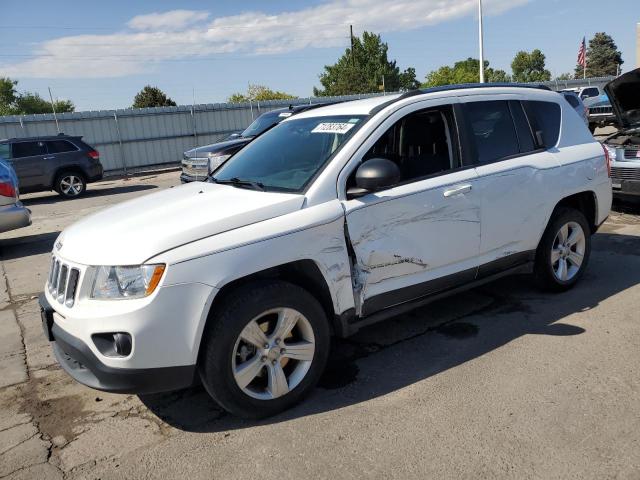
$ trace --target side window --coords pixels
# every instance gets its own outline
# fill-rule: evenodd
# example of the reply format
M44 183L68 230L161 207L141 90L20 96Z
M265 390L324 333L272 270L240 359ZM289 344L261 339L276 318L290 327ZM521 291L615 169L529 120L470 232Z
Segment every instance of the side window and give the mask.
M49 141L45 142L49 153L62 153L74 151L78 151L78 148L70 142L65 140L57 140L53 141Z
M450 105L414 112L404 117L387 130L364 156L362 161L373 158L386 158L396 163L399 167L402 175L401 182L407 182L450 170L460 166L453 111Z
M478 164L484 164L491 163L520 153L518 139L507 101L483 101L464 104L468 124L474 139L478 157Z
M1 143L0 146L0 159L10 159L11 157L11 152L10 145L5 143Z
M587 98L598 96L599 92L597 88L588 88L584 90L581 96L582 99Z
M19 158L42 155L45 155L47 152L46 148L43 142L18 142L13 144L13 158Z
M561 111L560 107L557 103L542 101L524 101L522 103L539 145L549 148L555 146L559 137L561 117Z
M527 153L536 150L536 146L534 140L531 127L524 112L522 105L519 101L510 101L509 105L516 129L520 153Z

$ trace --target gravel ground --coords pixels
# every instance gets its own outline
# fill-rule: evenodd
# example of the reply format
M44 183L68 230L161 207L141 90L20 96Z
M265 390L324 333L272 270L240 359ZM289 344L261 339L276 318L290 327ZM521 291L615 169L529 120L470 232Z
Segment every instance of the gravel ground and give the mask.
M63 228L83 216L108 205L178 184L178 173L172 172L93 184L83 199L62 202L53 194L24 195L24 202L33 212L33 226L0 236L0 478L292 478L594 478L640 478L640 205L616 204L616 210L594 239L591 264L580 286L561 295L541 294L523 277L506 279L433 304L365 330L349 340L335 342L329 366L319 386L305 403L282 415L258 422L243 421L222 412L199 387L167 394L143 396L103 394L75 383L55 364L50 346L42 335L36 297L43 285L53 241Z

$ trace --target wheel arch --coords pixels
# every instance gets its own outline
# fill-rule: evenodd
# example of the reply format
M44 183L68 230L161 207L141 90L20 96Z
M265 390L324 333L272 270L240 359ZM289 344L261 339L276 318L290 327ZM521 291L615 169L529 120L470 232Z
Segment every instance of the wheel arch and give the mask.
M65 172L72 172L80 174L85 182L86 185L87 181L87 175L84 169L80 165L74 164L60 166L53 170L49 183L52 189L56 187L55 182L59 175Z
M211 314L225 299L228 295L240 288L253 283L257 284L275 279L287 282L298 286L304 289L314 297L320 304L325 312L329 327L332 335L345 336L345 330L344 323L336 313L328 284L317 263L310 259L302 259L278 265L234 279L223 285L218 292L209 307L206 320L201 337L204 338L207 330L212 324ZM202 342L199 343L197 358L200 358Z
M556 211L562 207L566 207L575 209L583 213L587 220L591 235L595 233L597 229L598 208L597 197L595 192L589 190L573 194L562 199L557 203L548 221L551 221Z

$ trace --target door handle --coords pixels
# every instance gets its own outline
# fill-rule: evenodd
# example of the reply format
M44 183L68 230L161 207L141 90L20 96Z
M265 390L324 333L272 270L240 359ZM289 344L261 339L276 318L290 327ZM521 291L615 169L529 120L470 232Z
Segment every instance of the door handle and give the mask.
M450 197L455 195L468 193L472 188L473 187L469 184L464 184L466 185L458 185L444 191L443 193L444 197Z

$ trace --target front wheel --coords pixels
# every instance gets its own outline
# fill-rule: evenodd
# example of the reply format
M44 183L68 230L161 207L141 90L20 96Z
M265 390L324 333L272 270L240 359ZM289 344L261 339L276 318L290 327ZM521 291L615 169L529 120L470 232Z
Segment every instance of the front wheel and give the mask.
M559 208L554 214L539 244L536 254L534 273L537 284L543 289L555 291L564 291L574 286L583 275L589 260L591 245L590 229L583 213L571 208Z
M239 416L247 418L260 418L276 414L299 402L317 383L326 363L329 350L329 330L325 312L313 296L298 286L275 280L268 283L259 283L245 286L231 293L218 305L209 320L209 325L203 337L203 345L199 363L200 376L207 391L223 408Z

